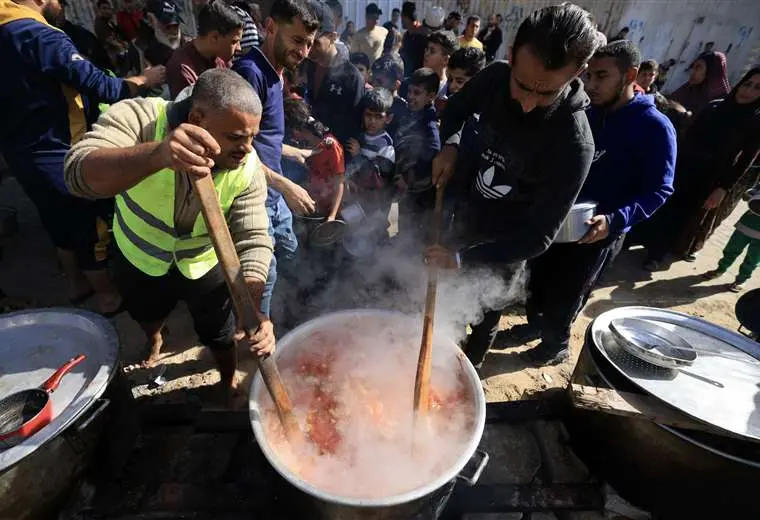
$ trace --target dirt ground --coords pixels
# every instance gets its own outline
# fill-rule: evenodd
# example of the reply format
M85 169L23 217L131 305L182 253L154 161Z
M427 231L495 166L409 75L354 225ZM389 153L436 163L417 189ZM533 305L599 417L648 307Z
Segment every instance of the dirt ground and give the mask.
M739 326L733 313L737 295L727 291L738 266L734 266L724 278L704 283L699 275L714 267L733 228L733 223L747 207L743 203L731 218L717 231L695 263L677 262L669 271L651 274L641 269L643 250L633 250L622 254L615 263L573 327L572 348L574 358L561 366L538 369L526 366L515 353L528 347L496 349L491 352L482 370L484 388L489 401L515 400L554 387L564 387L583 341L584 331L592 319L605 310L625 305L642 305L669 308L697 316L734 330ZM13 179L6 178L0 186L0 206L14 206L19 212L20 232L4 244L0 275L0 286L10 295L35 299L40 306L66 306L65 281L58 272L52 247L41 227L33 207ZM148 383L159 373L157 369L132 371L129 375L136 396L150 396L156 400L212 399L215 393L210 386L219 380L210 353L198 344L185 308L180 304L168 320L169 334L164 345L162 363L166 365L166 385L152 389ZM144 339L138 327L125 313L112 320L121 336L123 366L135 363L143 358ZM525 320L520 308L510 308L501 320L503 328ZM250 357L243 353L240 364L240 375L247 381L255 364ZM759 286L756 275L747 288Z

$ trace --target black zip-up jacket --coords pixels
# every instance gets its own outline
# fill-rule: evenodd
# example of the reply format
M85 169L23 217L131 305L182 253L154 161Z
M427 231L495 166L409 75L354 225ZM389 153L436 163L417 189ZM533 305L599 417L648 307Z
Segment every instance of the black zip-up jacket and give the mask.
M573 80L552 106L543 109L537 108L526 114L510 94L510 66L505 62L495 62L471 79L460 92L450 98L441 118L441 145L451 139L460 142L457 170L458 180L469 187L467 204L457 219L465 241L459 252L462 263L491 263L506 264L529 259L542 253L550 246L579 192L588 173L594 152L593 136L584 111L589 103L580 79Z
M307 85L306 100L311 105L314 118L326 125L344 146L349 138L357 137L361 130L361 115L359 106L364 93L364 81L356 67L347 60L336 54L324 76L318 89L315 89L316 64L310 60L305 60L305 64L307 76Z

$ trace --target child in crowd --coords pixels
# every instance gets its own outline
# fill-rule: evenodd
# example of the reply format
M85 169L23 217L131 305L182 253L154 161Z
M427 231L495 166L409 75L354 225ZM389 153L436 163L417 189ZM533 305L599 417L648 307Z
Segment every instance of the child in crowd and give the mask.
M451 55L459 48L459 43L457 38L452 31L435 31L428 36L427 46L425 50L424 59L424 67L432 69L438 75L440 83L437 94L441 96L445 95L447 83L447 69Z
M363 113L363 132L358 139L352 137L347 144L347 149L352 158L348 183L350 190L363 209L365 214L371 221L383 224L383 229L387 228L387 219L394 191L394 175L395 153L393 141L386 128L394 117L392 113L393 95L383 87L365 93L362 99L361 106Z
M401 123L394 139L398 177L398 188L407 194L399 201L399 233L418 232L426 229L426 216L434 207L435 189L432 183L432 160L440 150L440 140L436 114L433 104L438 93L440 78L434 71L428 68L422 68L415 71L408 81L407 101L410 113Z
M344 193L344 184L345 170L343 149L336 138L330 133L326 127L312 117L309 109L305 102L297 99L290 98L284 100L285 124L292 136L314 150L314 154L307 160L308 176L306 183L307 190L316 203L318 214L326 216L328 221L335 220L340 209Z
M439 117L445 107L448 97L458 92L468 81L485 67L485 53L480 49L473 47L462 47L454 52L450 57L447 68L447 74L448 82L445 96L439 96L436 100L436 111Z
M658 92L658 89L655 83L658 72L658 63L654 60L647 60L642 62L641 62L637 76L636 82L642 89L645 94L654 94Z
M372 74L371 79L373 87L387 89L393 97L393 104L391 110L393 117L386 126L386 130L394 139L400 123L409 113L407 102L397 94L399 90L403 77L404 67L401 59L389 54L385 54L372 64Z
M285 68L282 73L283 83L283 99L291 98L301 100L303 100L303 85L298 84L298 78L295 71Z
M370 60L367 54L360 52L355 52L350 54L350 61L357 69L360 73L364 81L365 86L365 90L371 90L372 88L370 81L371 74L370 65Z
M724 249L722 258L718 263L717 269L705 273L704 278L710 280L722 276L746 248L746 254L739 268L738 276L728 290L738 293L744 289L744 283L749 280L753 272L760 264L760 212L753 211L751 202L750 208L735 225L735 230ZM747 193L750 197L760 195L760 188ZM756 203L756 208L760 207L760 201L752 201Z

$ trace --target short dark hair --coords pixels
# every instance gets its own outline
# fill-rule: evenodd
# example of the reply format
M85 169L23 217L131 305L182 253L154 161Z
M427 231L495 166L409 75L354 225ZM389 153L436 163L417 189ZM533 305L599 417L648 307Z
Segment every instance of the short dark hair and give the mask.
M98 0L97 4L97 7L99 7L103 5L108 5L109 7L112 6L110 0Z
M366 91L362 98L361 103L362 109L367 109L378 112L389 113L393 105L393 96L389 90L382 88L377 88L375 89Z
M658 62L657 61L653 59L649 59L649 60L642 61L639 67L639 71L657 71L659 66Z
M275 0L270 11L270 17L279 24L292 24L296 18L300 19L307 31L311 32L316 31L319 27L319 21L316 14L304 0Z
M424 67L414 71L409 80L409 85L419 86L423 87L428 94L433 94L437 93L440 87L440 78L436 72L429 68Z
M391 14L399 13L400 15L400 9L398 8L393 8L391 12Z
M457 11L453 11L448 14L447 19L451 19L453 18L461 21L462 19L462 15Z
M339 0L325 0L325 4L331 9L334 15L342 20L344 11L343 10L343 6Z
M309 132L321 138L325 136L329 130L327 127L312 117L311 112L308 105L302 100L288 98L283 101L286 128L290 130L295 130Z
M417 20L416 7L416 3L412 1L404 1L401 10L402 16L406 16L413 20Z
M482 50L472 47L463 47L454 52L450 57L447 68L450 69L460 69L464 70L467 76L472 77L485 67L486 59L484 52Z
M638 68L641 63L641 57L640 52L636 45L627 40L617 40L602 47L595 52L593 59L608 58L613 58L617 66L621 73L625 73L631 68Z
M476 15L472 15L467 18L466 26L474 22L480 22L481 20L482 19L478 16Z
M450 55L459 48L459 43L457 37L452 31L444 30L439 30L431 33L427 38L428 43L432 43L440 45L446 54Z
M383 52L391 52L394 46L399 44L403 41L403 36L401 32L394 28L392 26L389 30L389 34L384 41Z
M387 75L394 81L401 81L404 76L404 65L402 60L398 57L390 54L386 54L374 61L371 68L373 75Z
M236 30L242 29L244 24L242 19L235 10L221 2L215 1L202 7L197 17L198 31L198 36L204 36L215 31L222 35L227 35Z
M601 35L596 29L596 25L592 15L580 7L570 3L546 7L534 11L523 21L518 29L513 45L513 60L521 46L529 45L548 70L557 70L571 64L579 67L587 63L596 50L602 43Z
M369 56L365 53L361 52L355 52L350 54L350 58L349 60L351 64L356 65L364 65L365 68L370 69L370 60Z

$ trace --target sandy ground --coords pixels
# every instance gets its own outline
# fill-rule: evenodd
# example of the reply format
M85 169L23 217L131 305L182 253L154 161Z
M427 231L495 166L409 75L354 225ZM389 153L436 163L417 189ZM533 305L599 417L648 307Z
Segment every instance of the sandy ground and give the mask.
M622 254L594 294L573 328L572 349L575 357L581 347L584 331L592 319L603 311L619 306L644 305L669 308L702 317L731 329L738 327L733 310L738 295L726 291L736 272L737 265L723 278L704 283L699 275L714 267L732 230L733 223L746 208L743 203L711 240L695 263L676 262L669 271L651 275L640 268L643 250L635 250ZM13 179L6 179L0 186L0 205L14 207L19 210L20 233L5 243L0 273L0 285L8 294L35 299L41 307L69 305L65 294L65 281L58 272L52 247L40 225L33 207ZM170 317L168 324L170 332L165 343L161 362L166 365L166 385L151 389L147 383L157 374L157 369L132 371L129 375L136 396L149 396L158 400L212 399L215 393L211 387L219 379L210 353L198 344L186 309L180 304ZM484 387L488 401L514 400L554 387L564 386L572 369L574 359L560 366L536 369L526 366L515 353L528 347L492 350L482 371ZM128 365L143 359L144 338L138 327L125 313L113 320L122 341L122 364ZM510 308L500 322L503 328L525 320L519 308ZM241 354L240 375L247 382L255 365L249 355ZM747 288L759 286L756 275Z

